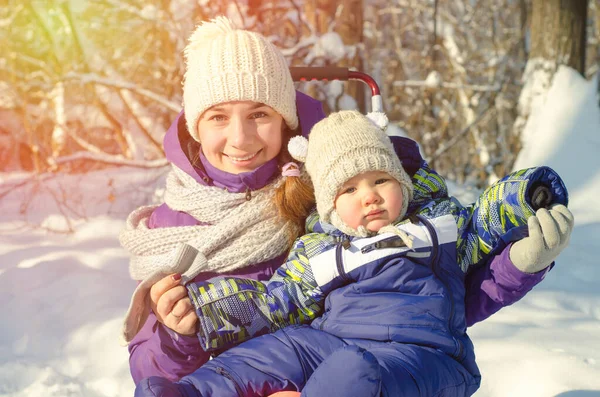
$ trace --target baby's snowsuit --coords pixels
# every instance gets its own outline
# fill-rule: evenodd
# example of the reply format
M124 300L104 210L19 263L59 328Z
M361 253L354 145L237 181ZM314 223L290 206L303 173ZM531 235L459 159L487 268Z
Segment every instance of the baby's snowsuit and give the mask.
M415 176L415 197L409 208L410 217L395 225L414 238L412 250L396 235L386 234L365 238L349 237L318 221L316 212L306 221L311 232L297 240L286 262L269 282L223 277L188 286L200 319L200 340L206 350L218 349L252 339L223 353L180 381L172 390L186 396L264 396L280 390L301 390L304 396L469 396L477 390L480 380L472 343L466 333L464 277L470 267L481 265L489 255L505 248L508 242L522 237L529 217L535 213L529 202L531 189L541 183L549 187L556 202L566 204L567 192L560 178L546 166L513 173L486 190L474 205L465 208L450 198L429 199L444 181L432 171L422 167ZM138 386L136 395L141 396L154 385L160 388L160 382L152 379Z

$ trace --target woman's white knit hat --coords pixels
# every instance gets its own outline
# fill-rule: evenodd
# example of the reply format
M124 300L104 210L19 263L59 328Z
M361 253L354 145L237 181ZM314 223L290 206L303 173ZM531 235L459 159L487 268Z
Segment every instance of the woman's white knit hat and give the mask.
M305 162L306 169L313 183L318 213L322 221L333 224L337 228L348 235L361 236L368 234L366 230L353 230L341 220L334 208L334 202L339 189L346 181L359 174L370 171L382 171L389 174L400 182L403 194L403 207L399 218L403 217L413 196L413 186L410 178L403 168L390 139L374 121L357 111L352 110L333 113L316 124L310 132L308 142L301 136L292 138L288 146L289 153L297 160Z
M199 140L197 125L200 117L206 110L215 105L231 101L253 101L268 105L281 115L289 128L294 129L299 125L296 110L296 93L288 66L282 53L263 36L257 33L239 29L228 18L220 16L210 21L201 23L192 34L185 49L186 69L183 87L183 98L186 122L189 133L195 140Z

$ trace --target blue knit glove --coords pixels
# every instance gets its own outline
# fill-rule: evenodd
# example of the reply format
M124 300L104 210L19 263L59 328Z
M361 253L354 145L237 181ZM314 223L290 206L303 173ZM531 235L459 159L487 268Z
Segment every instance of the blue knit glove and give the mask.
M511 248L509 254L511 260L516 267L523 272L528 273L535 273L546 268L557 258L560 253L569 243L572 230L574 226L574 219L573 215L566 206L561 204L553 206L549 209L541 208L536 211L536 215L529 218L528 221L529 237L526 237L514 243Z

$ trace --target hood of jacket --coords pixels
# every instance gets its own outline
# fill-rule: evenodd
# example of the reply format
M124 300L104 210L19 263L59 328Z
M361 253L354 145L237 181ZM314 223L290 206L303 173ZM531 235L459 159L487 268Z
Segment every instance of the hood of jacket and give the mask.
M184 114L183 110L166 132L163 143L167 160L190 175L199 183L228 189L228 191L235 193L259 189L267 185L277 174L277 159L273 159L252 171L238 174L233 174L217 169L208 162L200 150L200 145L191 138L187 130ZM305 94L297 91L296 93L297 109L302 135L307 137L313 125L325 117L321 102ZM192 164L186 153L190 152L190 150L199 152L200 158L200 164Z

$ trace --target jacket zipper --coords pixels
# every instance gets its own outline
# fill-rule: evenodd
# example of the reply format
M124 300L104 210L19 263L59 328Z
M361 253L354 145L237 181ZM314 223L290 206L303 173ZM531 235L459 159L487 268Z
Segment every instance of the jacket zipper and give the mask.
M361 253L366 253L372 251L376 249L387 248L393 248L406 247L406 243L398 236L393 236L376 242L365 246L361 249Z
M327 321L327 318L324 318L321 323L319 327L319 330L323 330L325 322ZM329 313L330 309L329 307L325 310L324 315L325 315Z
M327 318L324 318L319 327L319 330L323 330L325 322L327 321Z
M343 281L347 282L351 281L350 277L348 277L348 276L344 270L343 266L342 255L342 250L344 246L344 242L340 243L336 246L336 264L338 272L338 273Z
M451 333L454 340L458 347L458 354L455 356L459 359L462 359L463 349L462 343L454 336L452 322L454 315L455 307L452 292L447 282L446 283L437 270L438 268L439 243L435 229L427 219L421 215L417 215L417 217L426 227L431 237L433 245L432 269L437 278L442 282L449 296L450 302L450 314L448 320L448 328Z
M236 381L233 377L228 371L221 367L216 367L215 372L219 375L223 376L232 381L235 387L236 391L239 396L243 396L244 395L242 390Z
M342 253L342 248L349 248L349 240L345 240L336 245L336 251L335 255L336 265L340 278L346 282L350 282L351 280L346 273L343 268ZM327 321L326 317L321 323L319 327L320 330L323 330L325 322ZM326 314L328 311L326 309Z

